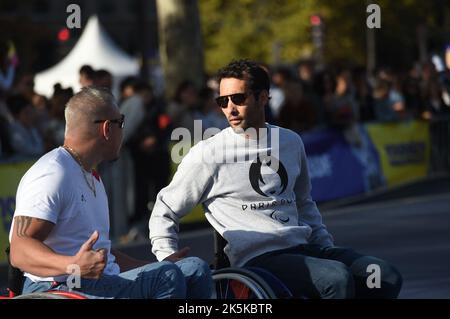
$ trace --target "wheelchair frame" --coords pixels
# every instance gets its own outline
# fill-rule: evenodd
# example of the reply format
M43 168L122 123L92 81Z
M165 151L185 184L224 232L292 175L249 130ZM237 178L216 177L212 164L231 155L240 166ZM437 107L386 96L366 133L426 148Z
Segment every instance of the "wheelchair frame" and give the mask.
M212 274L215 286L213 294L213 298L218 299L275 299L284 298L289 299L294 297L284 283L271 273L264 269L256 267L231 267L228 259L223 250L227 243L225 239L216 231L214 231L214 245L215 249L214 256L214 270Z
M20 269L16 268L11 264L10 259L10 247L8 246L5 251L7 256L8 266L8 289L7 287L8 295L6 296L0 296L0 299L88 299L88 298L80 294L73 292L68 291L50 290L43 292L30 293L26 294L22 294L22 291L25 277Z

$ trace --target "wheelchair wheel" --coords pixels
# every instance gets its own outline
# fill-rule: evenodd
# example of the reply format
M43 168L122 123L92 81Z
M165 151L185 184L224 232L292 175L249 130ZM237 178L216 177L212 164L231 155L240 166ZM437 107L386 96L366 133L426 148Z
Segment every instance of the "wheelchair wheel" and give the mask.
M39 293L33 293L21 295L18 296L13 298L14 299L70 299L64 296L53 294L45 292L41 292Z
M41 292L31 293L17 296L12 299L87 299L86 297L80 294L72 292L64 291L52 290L54 291Z
M225 268L215 271L212 276L215 286L215 293L213 298L218 299L276 299L277 297L272 288L268 285L264 279L255 273L246 269L228 267L230 268Z

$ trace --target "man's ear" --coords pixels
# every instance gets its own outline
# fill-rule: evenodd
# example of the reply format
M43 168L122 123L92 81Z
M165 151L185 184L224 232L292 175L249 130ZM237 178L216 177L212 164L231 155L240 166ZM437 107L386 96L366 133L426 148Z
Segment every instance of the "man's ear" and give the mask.
M110 136L110 128L109 121L105 121L101 126L102 135L105 140L109 140Z

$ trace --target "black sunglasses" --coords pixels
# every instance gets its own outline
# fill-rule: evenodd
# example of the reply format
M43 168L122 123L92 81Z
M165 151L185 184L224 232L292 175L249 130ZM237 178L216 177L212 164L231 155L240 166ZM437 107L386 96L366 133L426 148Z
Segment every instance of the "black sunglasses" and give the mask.
M123 114L121 114L121 118L120 119L104 120L95 120L94 123L102 123L106 121L108 121L112 123L117 123L122 130L124 127L125 115Z
M247 97L248 97L248 93L237 93L233 94L224 96L220 96L215 99L216 103L222 108L227 108L229 99L230 98L233 103L240 106L244 105Z

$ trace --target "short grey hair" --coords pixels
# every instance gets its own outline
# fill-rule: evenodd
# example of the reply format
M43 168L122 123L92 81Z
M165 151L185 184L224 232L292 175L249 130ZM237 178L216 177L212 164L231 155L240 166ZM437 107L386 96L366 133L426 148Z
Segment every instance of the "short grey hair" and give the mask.
M107 89L93 86L87 86L89 87L84 87L70 99L66 105L65 111L66 129L65 134L66 136L76 130L79 134L86 135L90 135L94 129L91 122L97 119L103 119L110 115L112 108L117 107L115 99L111 92Z

